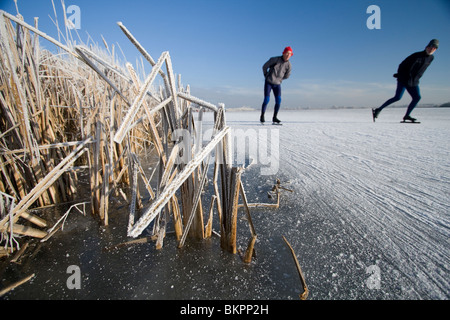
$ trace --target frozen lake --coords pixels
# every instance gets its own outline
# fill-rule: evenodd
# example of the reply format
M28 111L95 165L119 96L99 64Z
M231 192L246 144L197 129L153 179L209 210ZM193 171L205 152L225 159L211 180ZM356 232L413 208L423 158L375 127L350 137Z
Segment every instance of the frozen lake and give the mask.
M450 109L416 109L414 115L423 123L419 124L399 124L406 110L402 109L385 109L375 124L371 120L370 110L329 110L285 112L280 116L285 125L279 129L279 176L295 193L284 200L283 213L277 214L277 221L271 221L273 232L283 232L291 240L310 283L312 298L448 299L450 295L449 273L450 253L450 141ZM233 114L228 117L229 124L240 125L241 115ZM251 116L257 120L258 113ZM379 283L370 282L377 279Z
M227 112L227 122L237 136L247 136L251 144L237 148L258 151L244 160L248 167L242 177L249 202L271 202L267 195L278 177L283 187L293 190L283 192L279 209L254 209L250 212L259 238L255 246L256 258L247 266L239 257L221 251L219 237L186 245L183 249L178 249L174 234L168 234L162 250L155 250L154 243L134 245L110 251L102 249L126 240L127 206L119 203L111 215L109 227L102 227L90 217L74 213L69 216L64 229L36 250L36 254L22 265L10 266L3 271L3 278L17 279L34 272L36 277L3 297L11 299L297 299L302 289L292 256L281 236L286 237L296 252L310 291L308 299L450 299L450 109L416 109L413 114L422 124L399 124L405 109L386 108L374 124L369 109L281 111L279 116L284 126L259 125L259 112ZM66 283L69 276L66 269L71 265L79 266L81 273L81 289L68 289ZM249 237L247 222L240 219L238 229L238 244L245 250ZM239 217L246 216L241 210Z

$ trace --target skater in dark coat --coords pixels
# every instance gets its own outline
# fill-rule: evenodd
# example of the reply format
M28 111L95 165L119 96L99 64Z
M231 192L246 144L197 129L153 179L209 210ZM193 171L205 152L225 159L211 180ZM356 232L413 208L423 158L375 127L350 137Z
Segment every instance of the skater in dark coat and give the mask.
M411 95L412 100L408 107L405 115L402 121L410 121L415 123L416 119L410 116L411 113L421 99L419 84L419 80L434 59L433 53L437 50L440 42L436 39L432 39L424 51L416 52L408 57L399 65L398 72L393 76L397 78L397 87L395 96L387 101L378 108L372 110L374 122L382 110L389 105L400 100L402 97L405 90Z
M270 99L270 95L272 90L274 92L275 100L274 114L272 119L274 123L279 124L281 121L277 117L281 104L281 84L284 79L288 79L290 75L292 68L291 64L289 60L293 54L292 47L285 47L284 51L282 56L274 57L270 58L263 66L263 73L265 78L264 93L264 100L262 107L260 119L261 123L265 123L265 112Z

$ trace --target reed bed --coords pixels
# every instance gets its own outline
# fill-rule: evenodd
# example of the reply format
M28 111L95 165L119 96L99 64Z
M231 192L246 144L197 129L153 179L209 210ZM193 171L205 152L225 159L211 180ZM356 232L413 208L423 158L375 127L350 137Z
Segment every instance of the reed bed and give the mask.
M244 261L251 262L256 236L241 179L243 168L232 168L229 149L230 130L226 123L224 105L217 106L190 95L189 86L182 87L180 78L175 78L169 52L164 52L155 61L120 21L118 26L152 67L150 73L140 77L131 63L119 65L113 54L96 46L76 45L69 40L64 44L48 36L38 29L38 20L31 26L20 17L0 11L0 139L0 197L1 213L0 228L5 255L19 249L23 238L46 240L57 231L63 219L51 226L43 217L30 213L30 209L63 203L76 203L71 207L83 211L88 210L108 226L108 205L112 196L127 198L129 206L128 237L136 238L151 225L157 249L162 248L168 222L172 219L179 248L183 246L187 238L203 238L212 236L212 222L215 215L220 221L221 248L232 253L237 253L236 232L238 207L244 207L251 234ZM202 116L205 111L214 112L214 125L212 139L205 144L196 141L202 129ZM80 172L89 172L89 200L76 204ZM142 159L150 153L158 160L151 173L146 173L142 166ZM41 41L53 44L58 49L53 52L42 48ZM143 201L139 187L143 184L150 200ZM164 84L155 90L155 78L160 78ZM214 172L211 185L207 177L210 171ZM210 186L213 192L204 192Z

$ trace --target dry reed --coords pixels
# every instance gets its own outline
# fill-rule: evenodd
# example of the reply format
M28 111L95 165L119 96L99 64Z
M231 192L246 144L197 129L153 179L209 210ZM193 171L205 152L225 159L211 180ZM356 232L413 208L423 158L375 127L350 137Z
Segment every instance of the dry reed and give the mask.
M137 237L152 223L157 249L162 247L168 219L172 217L179 247L183 246L187 237L203 238L211 236L213 213L216 207L220 223L222 248L236 254L236 222L239 194L244 202L251 233L245 261L250 262L256 238L241 180L242 169L232 167L228 150L230 130L226 125L224 105L217 106L190 95L189 88L176 83L169 52L163 52L156 62L121 22L119 27L152 67L152 71L141 80L131 63L120 66L114 56L97 46L74 45L68 30L66 45L48 36L37 28L37 19L34 26L27 24L21 17L0 11L0 139L0 193L1 212L0 229L7 249L11 252L19 247L14 235L20 234L46 240L59 228L49 226L45 219L29 213L29 209L74 201L78 192L79 172L86 169L89 174L91 212L107 225L109 198L113 195L126 197L129 204L128 236ZM183 151L189 154L187 163L176 163L181 151L176 140L177 130L186 130L195 140L201 127L201 116L204 110L214 112L214 133L212 139L204 146L185 140ZM209 163L215 152L212 199L204 199ZM142 157L147 153L154 153L159 163L148 176L142 168ZM143 203L138 182L143 182L150 199L148 203ZM39 43L43 39L57 47L56 53L43 49ZM203 203L209 204L207 224L203 220ZM157 77L161 77L164 85L157 90L153 84ZM194 116L193 109L200 109L198 122Z

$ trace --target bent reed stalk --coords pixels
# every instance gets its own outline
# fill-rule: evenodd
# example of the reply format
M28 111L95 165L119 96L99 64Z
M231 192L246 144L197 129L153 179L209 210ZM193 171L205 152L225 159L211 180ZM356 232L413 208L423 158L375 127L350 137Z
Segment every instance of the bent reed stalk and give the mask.
M152 223L152 233L160 250L166 233L168 217L173 216L176 238L182 248L187 237L199 239L211 236L213 209L217 211L220 224L222 248L236 254L236 219L239 195L247 202L241 183L242 168L231 168L229 149L230 131L225 122L225 106L215 105L192 96L189 87L182 87L180 78L176 81L169 52L163 52L156 62L120 21L119 27L152 67L151 73L140 77L131 64L120 65L104 41L107 51L103 50L97 45L75 44L69 31L66 27L66 45L38 30L38 19L32 27L20 17L0 11L0 191L14 199L15 206L2 206L0 225L2 236L11 240L18 234L46 240L55 232L46 220L28 212L32 208L74 202L79 194L80 172L88 172L90 211L105 224L109 223L109 205L111 197L124 197L129 204L128 236L137 237ZM196 141L202 116L204 110L214 112L214 135L204 147L186 140L182 151L190 154L188 163L175 163L174 159L180 156L174 137L177 129L187 130ZM213 188L212 197L204 202L207 175L211 154L215 154ZM249 206L245 208L250 225L251 237L246 262L250 262L256 237L256 233L251 222ZM157 164L149 174L142 167L143 158L150 154L156 159ZM143 181L149 197L144 201L137 183ZM209 203L207 226L204 225L202 203ZM57 48L52 51L41 46L41 38ZM160 76L164 85L155 90L154 80ZM194 111L200 110L198 122L194 116Z

